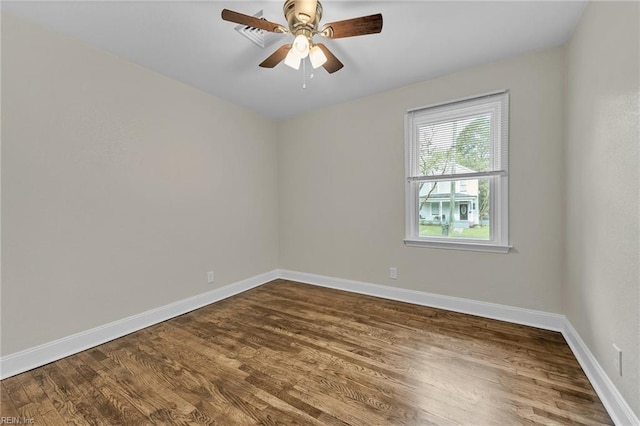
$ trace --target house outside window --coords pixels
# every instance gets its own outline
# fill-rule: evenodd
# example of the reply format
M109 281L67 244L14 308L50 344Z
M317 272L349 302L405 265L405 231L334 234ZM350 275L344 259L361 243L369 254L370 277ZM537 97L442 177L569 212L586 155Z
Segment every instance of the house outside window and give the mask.
M507 253L509 249L508 220L508 91L496 93L408 111L405 117L406 207L405 245L468 250L489 251Z

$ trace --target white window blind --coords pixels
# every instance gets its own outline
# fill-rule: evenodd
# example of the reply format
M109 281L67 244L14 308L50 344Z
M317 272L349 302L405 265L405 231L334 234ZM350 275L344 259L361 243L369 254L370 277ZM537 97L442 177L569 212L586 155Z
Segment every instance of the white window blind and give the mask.
M505 92L478 97L470 100L458 101L437 106L412 110L407 113L407 119L412 123L411 128L414 149L411 153L411 173L407 180L421 182L445 180L458 180L471 177L506 175L508 170L508 143L501 143L508 138L508 98ZM478 137L479 134L487 135L487 138Z

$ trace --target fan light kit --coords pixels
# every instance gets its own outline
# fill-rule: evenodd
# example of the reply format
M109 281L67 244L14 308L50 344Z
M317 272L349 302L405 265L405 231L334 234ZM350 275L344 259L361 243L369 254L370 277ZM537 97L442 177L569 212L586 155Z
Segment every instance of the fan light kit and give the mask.
M323 43L314 43L313 38L317 34L326 38L333 39L380 33L382 29L383 20L381 14L370 15L326 24L320 29L319 25L323 10L321 3L316 0L286 0L283 7L283 11L288 24L288 28L273 22L225 9L222 12L222 19L231 22L240 24L270 32L290 34L294 36L293 44L284 44L258 66L271 69L284 60L285 65L298 70L301 64L308 56L313 68L323 67L328 73L333 73L341 69L343 65L329 50Z

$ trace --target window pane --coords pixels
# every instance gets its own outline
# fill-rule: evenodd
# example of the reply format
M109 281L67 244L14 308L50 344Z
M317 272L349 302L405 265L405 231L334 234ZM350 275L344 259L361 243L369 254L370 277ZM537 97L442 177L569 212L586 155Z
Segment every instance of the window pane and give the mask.
M490 171L491 123L491 114L482 114L464 118L429 124L422 124L418 126L418 143L419 149L418 162L420 176L435 176L449 174L481 172Z
M509 94L505 91L409 110L405 116L406 199L405 245L410 246L505 252L509 251L508 214L508 152Z
M419 183L418 187L419 237L464 238L486 240L490 239L490 231L489 210L490 206L489 189L489 178ZM464 187L466 192L461 191Z

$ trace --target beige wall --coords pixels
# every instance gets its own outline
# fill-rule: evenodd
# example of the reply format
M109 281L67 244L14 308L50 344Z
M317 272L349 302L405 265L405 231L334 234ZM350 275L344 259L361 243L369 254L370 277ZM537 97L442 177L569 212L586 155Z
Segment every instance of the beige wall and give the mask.
M564 312L601 365L636 413L640 416L640 309L639 190L640 186L639 135L640 129L638 124L640 79L639 34L640 10L638 2L618 3L596 2L589 5L568 47L567 85L566 212L566 286L564 294ZM614 367L613 343L623 349L623 377L618 375Z
M563 167L562 154L563 132L564 50L558 48L473 69L309 113L285 121L279 126L280 264L282 268L553 312L561 312L560 287L563 274ZM498 90L510 89L510 129L510 228L513 251L509 255L404 247L404 113L407 109ZM398 267L398 280L389 280L389 266Z
M258 115L76 41L4 14L2 23L2 355L9 354L228 284L276 268L278 259L276 124ZM206 271L215 270L216 284L206 284Z

